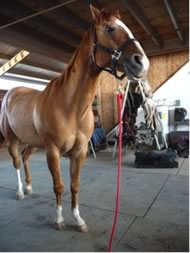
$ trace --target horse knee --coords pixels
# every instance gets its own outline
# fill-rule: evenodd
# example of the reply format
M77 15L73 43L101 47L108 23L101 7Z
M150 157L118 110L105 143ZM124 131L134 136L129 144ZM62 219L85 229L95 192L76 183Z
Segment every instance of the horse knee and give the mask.
M80 191L79 190L80 187L78 183L71 183L71 190L72 194L76 194Z
M64 185L62 184L57 184L54 186L54 190L55 194L61 195L63 193L64 189Z

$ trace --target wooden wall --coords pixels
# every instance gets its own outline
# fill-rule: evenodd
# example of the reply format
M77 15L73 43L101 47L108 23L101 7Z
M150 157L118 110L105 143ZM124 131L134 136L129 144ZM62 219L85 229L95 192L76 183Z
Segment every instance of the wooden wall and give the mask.
M187 62L189 58L188 51L179 51L181 52L169 53L164 55L160 55L149 57L150 63L150 67L149 71L148 78L149 83L154 91L159 87ZM117 83L114 77L107 72L103 72L101 75L100 84L97 90L97 94L100 101L99 111L100 113L103 125L106 131L110 130L117 122L117 116L116 95Z
M179 51L181 52L170 53L165 55L161 55L149 57L150 63L150 67L148 77L149 82L154 92L157 88L158 88L168 79L174 74L189 60L189 56L188 51Z
M115 126L114 125L117 121L116 102L115 98L116 98L117 83L115 77L106 72L103 71L101 75L100 82L100 83L97 90L97 94L100 104L99 108L98 109L103 125L104 128L107 132L111 127Z

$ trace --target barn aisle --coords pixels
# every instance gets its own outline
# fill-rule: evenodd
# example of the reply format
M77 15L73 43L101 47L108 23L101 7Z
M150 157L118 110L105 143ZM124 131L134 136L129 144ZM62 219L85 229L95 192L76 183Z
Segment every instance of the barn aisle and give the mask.
M16 177L5 148L0 153L0 251L42 251L95 252L106 251L113 219L115 203L116 175L117 171L116 167L117 159L112 159L110 153L106 151L98 152L96 160L90 155L87 160L81 175L81 183L80 204L81 214L85 219L90 229L87 234L83 234L75 230L74 223L70 209L69 176L69 163L65 157L62 161L62 173L65 183L65 193L63 197L63 213L65 218L66 228L62 231L54 230L53 221L55 210L55 203L51 178L46 164L44 152L39 152L33 155L31 160L34 194L26 197L23 201L15 201L16 185ZM113 250L122 252L145 251L188 251L189 243L188 227L189 217L189 173L188 169L189 159L179 158L179 168L175 169L136 169L133 164L134 156L130 151L124 154L122 171L121 190L121 202L119 219Z

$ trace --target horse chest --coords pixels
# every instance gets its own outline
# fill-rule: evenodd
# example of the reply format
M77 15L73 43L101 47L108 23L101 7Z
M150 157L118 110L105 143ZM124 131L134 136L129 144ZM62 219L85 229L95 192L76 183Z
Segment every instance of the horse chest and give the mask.
M86 135L81 132L79 132L75 134L68 135L67 138L64 138L63 142L60 148L61 153L66 153L72 151L72 153L80 153L83 148L87 145L88 141L88 139Z
M68 134L67 136L63 135L65 136L61 136L63 137L59 139L60 144L59 142L58 146L60 147L61 151L66 152L72 148L75 142L76 136L73 134Z

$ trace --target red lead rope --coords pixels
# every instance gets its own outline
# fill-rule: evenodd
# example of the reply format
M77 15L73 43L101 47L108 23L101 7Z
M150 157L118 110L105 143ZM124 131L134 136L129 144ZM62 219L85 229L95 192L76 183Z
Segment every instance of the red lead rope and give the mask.
M115 212L114 221L112 227L111 235L109 240L108 251L111 252L112 252L112 244L115 233L116 223L117 225L118 214L120 202L120 186L121 170L122 152L122 109L123 99L123 95L122 91L119 91L117 94L118 115L119 129L119 137L118 154L118 169L117 184L116 201Z

